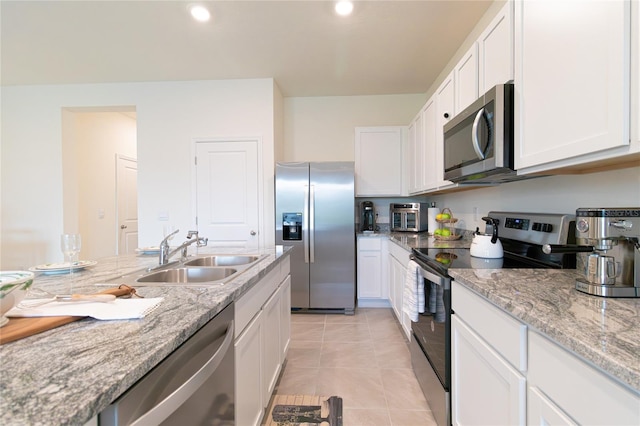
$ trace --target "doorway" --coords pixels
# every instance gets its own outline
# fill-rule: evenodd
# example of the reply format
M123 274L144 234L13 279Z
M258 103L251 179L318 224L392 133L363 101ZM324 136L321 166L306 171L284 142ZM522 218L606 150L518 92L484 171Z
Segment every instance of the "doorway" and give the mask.
M118 250L120 231L117 192L117 167L119 157L135 161L137 157L137 131L135 107L106 107L102 108L63 108L63 206L64 232L79 232L82 236L81 259L87 260L116 255ZM137 184L131 184L131 173L128 178L131 191L128 197L128 209L137 208ZM129 246L138 245L131 242L129 237Z

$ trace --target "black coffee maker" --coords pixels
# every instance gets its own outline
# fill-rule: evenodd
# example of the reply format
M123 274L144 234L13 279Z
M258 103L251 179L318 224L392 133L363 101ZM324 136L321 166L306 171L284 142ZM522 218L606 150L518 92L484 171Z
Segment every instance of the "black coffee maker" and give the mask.
M360 208L361 214L360 220L361 228L361 232L368 231L376 231L375 214L375 210L373 202L369 201L363 201Z

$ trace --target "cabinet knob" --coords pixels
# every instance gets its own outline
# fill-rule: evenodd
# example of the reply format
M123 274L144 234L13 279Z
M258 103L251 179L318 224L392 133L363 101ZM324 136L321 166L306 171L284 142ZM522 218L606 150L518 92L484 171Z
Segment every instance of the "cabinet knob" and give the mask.
M120 229L121 227L121 229L125 229L128 227L125 225L121 225Z
M256 234L256 232L252 230L251 232L250 230L250 235L255 236Z
M449 116L449 113L444 113L444 118L449 118L450 114Z

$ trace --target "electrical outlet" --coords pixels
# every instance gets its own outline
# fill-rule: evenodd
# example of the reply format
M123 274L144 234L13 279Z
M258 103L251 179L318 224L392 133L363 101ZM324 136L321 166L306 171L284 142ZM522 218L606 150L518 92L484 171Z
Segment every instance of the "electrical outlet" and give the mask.
M473 207L473 215L474 221L478 221L479 219L479 211L478 207Z

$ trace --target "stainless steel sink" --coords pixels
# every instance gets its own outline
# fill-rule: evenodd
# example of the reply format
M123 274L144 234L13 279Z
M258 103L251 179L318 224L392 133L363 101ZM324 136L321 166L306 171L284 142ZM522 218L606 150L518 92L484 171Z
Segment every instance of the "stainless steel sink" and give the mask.
M185 266L204 266L208 267L221 266L231 266L246 265L254 262L261 258L259 256L245 255L214 255L210 256L205 256L190 260L184 263Z
M136 282L141 283L197 283L214 282L222 280L238 272L238 269L228 268L220 268L204 267L198 268L195 267L191 268L176 268L157 271L146 275L137 279Z
M269 255L237 254L207 254L205 255L197 255L184 261L173 262L167 265L159 266L146 272L141 271L118 277L107 282L116 284L127 284L133 286L166 286L199 287L211 285L220 285L228 283Z

